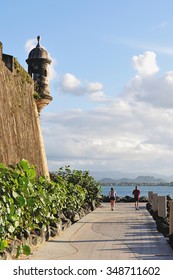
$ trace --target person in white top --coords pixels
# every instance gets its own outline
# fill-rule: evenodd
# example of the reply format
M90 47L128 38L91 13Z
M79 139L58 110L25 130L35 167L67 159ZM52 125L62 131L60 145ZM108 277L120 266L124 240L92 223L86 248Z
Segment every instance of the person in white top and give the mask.
M111 206L111 210L113 211L115 206L116 196L117 195L115 190L112 188L111 189L109 193L109 195Z

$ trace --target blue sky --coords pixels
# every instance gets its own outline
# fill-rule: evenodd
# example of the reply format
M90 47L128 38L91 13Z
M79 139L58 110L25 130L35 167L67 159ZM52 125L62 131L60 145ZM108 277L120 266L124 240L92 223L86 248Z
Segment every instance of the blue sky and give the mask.
M0 0L0 40L3 44L3 52L15 56L22 65L27 68L25 60L31 47L35 47L37 34L41 36L41 45L47 49L52 60L50 85L53 102L43 110L41 116L41 122L49 168L51 170L56 170L60 167L69 164L72 168L92 170L115 170L125 172L153 172L173 175L173 38L172 34L173 26L173 19L172 15L173 5L172 0L125 0L54 0L46 1Z

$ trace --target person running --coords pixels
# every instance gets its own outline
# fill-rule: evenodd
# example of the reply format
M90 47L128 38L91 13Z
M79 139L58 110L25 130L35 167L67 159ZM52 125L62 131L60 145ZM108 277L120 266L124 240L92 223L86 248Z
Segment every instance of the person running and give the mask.
M109 193L109 196L111 205L111 209L113 212L115 205L116 195L117 195L115 190L112 188L111 189Z
M132 193L134 195L135 207L136 210L139 210L139 205L140 191L137 186L136 186Z

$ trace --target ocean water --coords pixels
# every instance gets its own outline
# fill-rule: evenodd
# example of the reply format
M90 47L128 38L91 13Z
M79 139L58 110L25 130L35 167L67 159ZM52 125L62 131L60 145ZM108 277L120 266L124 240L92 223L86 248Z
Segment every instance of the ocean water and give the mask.
M148 197L148 191L153 191L153 192L158 194L159 195L170 195L170 196L173 200L173 186L139 186L140 193L140 197L144 196L147 197ZM117 196L120 197L131 196L132 198L132 192L135 187L136 186L112 186L117 193ZM108 197L111 186L102 186L102 194Z

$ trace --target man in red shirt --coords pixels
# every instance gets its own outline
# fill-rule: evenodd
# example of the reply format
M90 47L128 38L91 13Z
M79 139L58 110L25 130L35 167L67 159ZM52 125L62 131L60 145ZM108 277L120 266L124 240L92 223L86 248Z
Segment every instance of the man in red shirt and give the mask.
M132 193L134 195L135 207L136 210L139 210L139 205L140 191L137 186L136 186Z

